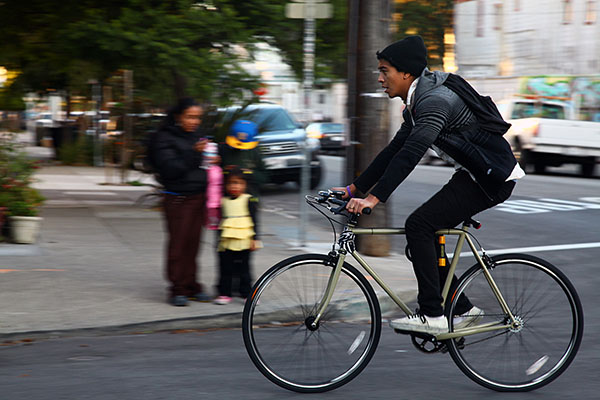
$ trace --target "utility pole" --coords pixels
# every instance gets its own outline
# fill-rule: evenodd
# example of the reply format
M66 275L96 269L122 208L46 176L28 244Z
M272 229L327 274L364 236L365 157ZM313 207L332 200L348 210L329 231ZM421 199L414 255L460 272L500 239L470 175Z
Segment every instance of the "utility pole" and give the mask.
M350 144L347 149L346 182L352 182L356 176L360 175L380 151L388 144L389 108L388 96L381 89L378 78L376 51L381 50L390 42L389 22L391 15L390 0L349 0L349 18L348 93L348 109ZM360 252L367 255L378 256L388 256L390 248L389 236L364 235L357 238ZM360 226L389 226L388 205L380 202L370 216L361 218Z

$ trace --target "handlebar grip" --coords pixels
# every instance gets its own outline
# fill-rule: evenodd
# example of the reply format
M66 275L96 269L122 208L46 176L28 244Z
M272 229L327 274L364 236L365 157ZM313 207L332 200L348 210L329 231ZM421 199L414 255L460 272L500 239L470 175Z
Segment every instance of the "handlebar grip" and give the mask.
M370 215L372 211L372 209L368 207L367 207L362 210L362 214L366 215Z

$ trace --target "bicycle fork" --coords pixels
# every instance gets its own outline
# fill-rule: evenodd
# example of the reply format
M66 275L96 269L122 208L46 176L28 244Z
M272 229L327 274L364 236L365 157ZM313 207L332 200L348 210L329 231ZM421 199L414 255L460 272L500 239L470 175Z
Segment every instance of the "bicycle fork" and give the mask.
M313 329L317 329L320 320L324 312L328 306L332 298L335 288L337 285L342 268L347 252L342 249L336 254L338 255L336 264L333 271L330 275L328 281L323 300L319 304L316 316L310 323L310 327Z

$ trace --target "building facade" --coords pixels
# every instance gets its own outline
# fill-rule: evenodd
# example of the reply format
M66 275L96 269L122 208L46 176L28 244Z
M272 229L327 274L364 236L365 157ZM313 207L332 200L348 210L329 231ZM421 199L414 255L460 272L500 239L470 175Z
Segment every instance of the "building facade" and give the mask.
M458 72L466 77L499 77L542 75L591 75L600 73L600 26L597 12L599 0L456 0L455 5L455 19L456 53Z
M260 78L265 93L260 96L262 100L276 103L284 107L294 114L296 118L304 122L323 121L344 122L346 113L345 109L347 92L345 82L332 83L324 87L315 86L311 93L311 115L307 118L305 111L303 84L294 74L290 66L284 62L278 50L266 43L258 43L254 59L242 64L243 68L250 73ZM240 54L244 52L243 48L239 48Z

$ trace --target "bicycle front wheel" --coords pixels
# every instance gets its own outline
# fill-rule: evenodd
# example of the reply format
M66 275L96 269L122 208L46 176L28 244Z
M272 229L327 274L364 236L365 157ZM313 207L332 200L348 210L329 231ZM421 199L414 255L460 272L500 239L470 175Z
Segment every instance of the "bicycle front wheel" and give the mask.
M265 273L254 286L252 295L247 301L244 309L242 326L244 342L249 355L256 366L269 380L287 389L299 392L324 392L338 387L348 382L358 375L371 359L379 341L381 330L381 313L376 295L364 276L349 264L344 263L332 299L315 329L311 325L324 294L336 261L325 255L307 254L289 258L280 262Z
M508 254L491 258L495 266L489 270L501 294L518 323L518 327L471 335L447 341L450 353L457 366L469 377L479 384L497 391L528 391L544 386L559 376L569 365L577 353L583 335L583 312L579 298L573 286L565 275L553 265L536 257L520 254ZM483 310L483 315L473 325L478 326L490 323L509 323L510 319L502 309L480 266L476 264L463 275L452 298L448 315L454 315L459 295L466 294L472 304ZM449 318L451 331L454 331L453 318Z

